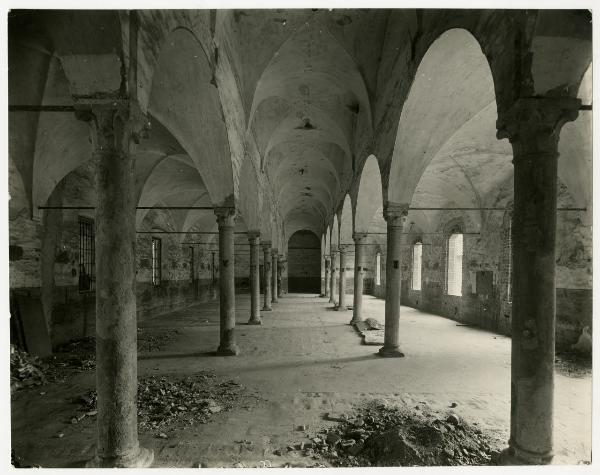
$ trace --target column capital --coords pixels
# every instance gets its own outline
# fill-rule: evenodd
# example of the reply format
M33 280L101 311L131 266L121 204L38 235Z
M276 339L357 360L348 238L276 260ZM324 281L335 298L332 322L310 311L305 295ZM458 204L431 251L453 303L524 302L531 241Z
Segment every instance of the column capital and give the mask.
M384 218L389 225L395 226L399 226L403 225L408 213L409 204L402 204L390 202L389 201L384 204L383 215Z
M531 158L557 154L558 142L561 128L564 124L577 118L581 100L568 97L528 97L517 99L513 104L497 121L497 139L508 138L513 146L515 159L527 156Z
M366 239L367 239L368 235L368 233L353 233L353 235L352 237L356 245L357 244L363 244Z
M269 241L262 241L261 244L260 244L264 251L268 251L269 250L271 246L271 242Z
M260 231L254 230L250 230L252 231L248 231L247 234L248 239L250 242L255 241L255 244L258 244L258 241L260 237Z
M338 252L341 254L345 254L347 250L347 246L345 245L339 245L338 248Z
M278 257L278 249L276 248L272 248L272 257L274 257L274 258Z
M82 100L75 100L75 117L90 124L90 136L93 148L95 154L102 153L127 152L132 143L139 144L141 138L148 138L151 124L147 115L142 112L137 102L119 98L107 98L95 100L88 99Z
M214 207L214 213L217 217L217 220L219 227L234 227L235 223L236 210L232 207Z

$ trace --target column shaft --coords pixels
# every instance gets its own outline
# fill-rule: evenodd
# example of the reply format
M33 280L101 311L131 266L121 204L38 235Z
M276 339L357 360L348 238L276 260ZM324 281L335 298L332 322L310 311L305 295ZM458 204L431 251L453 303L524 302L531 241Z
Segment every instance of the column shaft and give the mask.
M329 285L330 289L329 296L329 302L335 303L334 298L335 293L335 289L336 259L336 253L334 250L331 254L330 282Z
M330 259L327 255L325 258L325 272L323 285L324 291L324 296L327 297L330 295L329 287L331 286L329 285L330 279Z
M346 288L346 251L345 247L340 247L339 256L340 265L339 266L339 279L338 286L339 296L337 310L340 311L347 311L345 292Z
M264 257L263 261L264 279L264 300L263 311L272 311L271 304L271 250L269 244L263 246Z
M259 233L248 233L248 237L250 246L250 283L251 305L251 309L250 318L248 322L250 324L262 324L260 313L260 286L259 263L260 258L259 253Z
M384 345L379 351L380 355L386 357L403 357L404 355L399 348L399 328L400 308L401 286L401 249L403 222L405 219L407 208L401 206L388 204L384 212L384 216L387 222L387 245L386 268L385 324Z
M215 208L215 214L217 215L219 234L219 257L220 267L219 271L220 287L220 344L217 350L217 355L228 356L239 354L239 349L236 344L234 331L235 327L235 296L234 263L234 235L235 213L232 208Z
M565 121L576 119L579 102L573 98L520 99L508 114L513 121L497 134L508 136L513 147L514 179L514 201L512 233L512 257L513 279L511 369L511 433L508 450L503 454L503 462L508 463L541 464L551 462L553 455L553 411L556 297L555 267L558 143L560 130Z
M366 236L362 235L358 236L355 235L354 239L355 243L355 264L354 281L353 304L353 316L351 322L351 324L362 321L362 299L364 284L364 275L365 271L364 264L364 248L365 250L364 241Z
M129 114L126 109L113 110L109 105L93 109L92 139L94 146L95 175L97 196L96 217L96 359L97 417L97 457L88 465L103 467L146 467L152 464L153 452L139 447L137 425L137 326L135 280L135 186L134 161L129 153L127 129Z
M273 250L272 261L272 303L278 303L278 257L277 250Z

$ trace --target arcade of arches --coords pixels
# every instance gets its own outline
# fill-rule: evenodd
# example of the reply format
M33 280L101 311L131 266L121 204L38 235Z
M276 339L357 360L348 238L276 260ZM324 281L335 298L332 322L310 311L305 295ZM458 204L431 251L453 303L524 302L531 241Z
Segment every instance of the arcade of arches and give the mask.
M591 352L592 306L592 36L591 12L547 10L299 10L10 11L8 23L11 344L46 359L66 343L95 336L95 371L75 375L65 383L14 391L12 405L12 448L42 466L70 466L83 458L98 466L185 466L191 451L219 466L244 458L229 445L257 434L246 419L261 427L259 440L283 442L300 417L310 418L307 391L350 403L368 394L425 394L446 405L451 393L464 408L464 416L500 432L505 448L498 460L510 465L591 462L591 373L575 378L555 371L555 358L563 352ZM207 368L238 377L282 410L263 402L191 432L191 428L156 438L138 428L136 401L139 377L199 372ZM98 415L66 430L55 420L74 390L96 387ZM371 316L385 328L378 353L363 344L350 323L358 325ZM162 329L174 338L165 349L137 354L138 333ZM262 449L244 460L266 460Z

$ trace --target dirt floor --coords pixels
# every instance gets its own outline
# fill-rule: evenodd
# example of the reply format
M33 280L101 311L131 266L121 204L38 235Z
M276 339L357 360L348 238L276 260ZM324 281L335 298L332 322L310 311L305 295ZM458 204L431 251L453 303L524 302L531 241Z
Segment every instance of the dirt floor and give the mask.
M305 450L290 450L315 437L321 429L340 425L325 416L329 413L351 413L360 405L372 400L403 407L427 407L429 411L452 411L464 421L480 429L497 449L504 447L509 435L510 387L510 338L470 327L460 326L450 320L402 306L400 329L404 359L383 359L375 355L378 347L361 345L361 338L349 324L352 312L333 312L326 299L309 295L285 294L271 312L263 312L263 326L246 325L249 315L249 295L236 296L237 338L241 353L238 357L217 357L213 354L218 344L218 302L212 302L146 319L138 325L146 342L139 354L139 377L155 384L164 376L169 380L180 380L195 373L211 380L211 402L199 403L207 417L191 425L174 416L173 425L140 428L140 444L155 450L155 467L234 467L331 466L325 458ZM86 412L80 397L94 389L94 371L86 366L55 382L16 391L12 398L12 448L23 463L48 467L78 467L93 456L96 430L93 410ZM587 463L591 458L591 423L592 387L590 371L557 371L555 401L555 464ZM383 321L384 300L364 296L364 315ZM231 388L230 397L218 396Z

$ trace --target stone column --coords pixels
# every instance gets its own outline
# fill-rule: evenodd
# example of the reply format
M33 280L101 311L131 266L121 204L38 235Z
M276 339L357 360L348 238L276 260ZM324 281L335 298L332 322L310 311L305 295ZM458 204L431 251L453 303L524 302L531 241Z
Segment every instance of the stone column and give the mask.
M278 294L278 298L281 298L283 293L283 279L285 262L285 258L283 254L278 256L278 284L277 288Z
M331 257L330 280L330 284L329 282L330 287L329 302L334 303L335 303L334 299L335 291L335 285L336 263L336 257L337 251L332 250L331 253Z
M136 140L137 136L134 132L144 120L143 116L128 105L116 100L103 105L95 104L79 110L76 116L90 122L97 195L96 218L96 363L97 415L97 444L96 457L87 464L94 467L149 467L153 460L153 451L139 447L137 424L137 326L135 280L135 218L136 214L134 161L130 154L130 138Z
M355 243L355 262L354 283L353 306L353 317L349 324L353 324L363 320L362 317L362 300L364 281L365 268L364 265L364 251L365 247L364 244L368 234L360 234L356 233L352 236Z
M320 293L319 297L323 297L326 296L326 284L325 286L326 278L326 257L325 255L321 255L321 263L320 284Z
M402 234L403 227L408 210L408 205L400 205L388 202L384 209L384 217L387 223L387 241L386 276L385 321L384 346L379 351L379 355L385 357L403 357L404 355L399 348L399 326L401 291L401 256Z
M215 208L214 211L217 217L219 236L219 250L220 270L219 274L220 294L220 343L217 351L217 355L224 356L233 356L239 354L239 349L236 344L234 332L235 326L235 292L234 269L234 241L235 209L231 208Z
M505 123L498 122L498 138L509 137L513 150L514 178L514 201L512 235L512 265L513 269L511 379L511 434L508 448L502 454L501 461L506 464L548 464L553 458L553 411L555 332L555 259L558 144L561 127L567 122L577 117L580 100L567 98L525 98L518 100L503 118Z
M250 317L248 324L258 325L262 324L260 313L260 287L259 264L259 243L260 231L251 231L247 233L250 246L250 290L251 298Z
M330 258L329 256L325 256L325 270L323 286L324 290L324 295L322 296L326 297L330 296L329 286L330 278Z
M278 253L277 249L273 249L272 252L272 303L278 303Z
M264 278L264 305L261 311L272 311L271 304L271 246L270 241L262 244L264 256L263 262Z
M346 246L339 246L339 279L338 286L339 296L337 310L340 311L347 311L347 307L345 302L346 276Z

